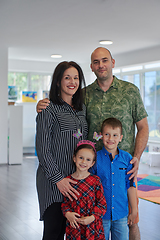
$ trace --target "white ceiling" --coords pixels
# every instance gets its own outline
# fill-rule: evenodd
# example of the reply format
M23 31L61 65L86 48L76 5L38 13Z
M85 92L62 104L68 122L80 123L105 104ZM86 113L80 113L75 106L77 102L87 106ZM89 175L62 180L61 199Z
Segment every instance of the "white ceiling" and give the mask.
M114 56L118 54L132 52L137 50L155 47L160 45L160 0L79 0L81 1L73 0L0 0L0 44L9 47L9 59L26 60L53 62L56 60L51 59L50 55L54 53L63 55L62 60L73 60L81 64L90 62L90 55L94 48L99 46L99 40L107 39L113 41L113 45L108 46Z

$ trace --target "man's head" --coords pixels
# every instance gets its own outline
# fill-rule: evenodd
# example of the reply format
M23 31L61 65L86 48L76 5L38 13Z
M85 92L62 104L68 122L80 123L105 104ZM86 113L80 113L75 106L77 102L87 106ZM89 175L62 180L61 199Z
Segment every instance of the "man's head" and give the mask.
M95 74L96 75L98 80L102 82L112 78L113 76L112 72L112 68L114 68L115 64L115 60L113 59L111 54L109 50L105 48L101 47L98 47L92 52L91 57L91 64L90 66L92 70Z

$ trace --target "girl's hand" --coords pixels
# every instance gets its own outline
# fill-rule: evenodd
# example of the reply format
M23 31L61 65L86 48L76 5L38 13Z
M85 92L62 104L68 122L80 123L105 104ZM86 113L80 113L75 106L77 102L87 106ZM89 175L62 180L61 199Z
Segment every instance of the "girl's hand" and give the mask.
M137 212L133 213L135 212L131 213L128 217L128 225L131 226L132 226L132 225L134 222L136 218L137 214Z
M77 222L83 225L87 225L93 222L95 219L94 215L92 215L90 216L82 217L77 220Z
M73 212L66 212L65 216L68 220L69 221L71 226L74 228L79 228L78 222L77 224L78 217L79 217L81 216L77 213Z
M59 190L64 196L69 198L72 202L74 197L77 201L77 196L75 195L79 195L78 191L71 186L70 183L76 184L77 182L71 179L67 178L63 178L62 180L56 183Z

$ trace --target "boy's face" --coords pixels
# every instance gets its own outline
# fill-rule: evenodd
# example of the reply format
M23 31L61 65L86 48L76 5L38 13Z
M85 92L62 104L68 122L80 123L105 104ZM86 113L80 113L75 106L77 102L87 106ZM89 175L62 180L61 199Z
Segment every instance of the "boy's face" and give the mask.
M111 126L107 125L105 126L104 126L102 134L103 140L103 144L106 150L111 153L116 154L117 150L117 146L119 142L121 142L123 135L121 135L121 129L119 127L113 128Z

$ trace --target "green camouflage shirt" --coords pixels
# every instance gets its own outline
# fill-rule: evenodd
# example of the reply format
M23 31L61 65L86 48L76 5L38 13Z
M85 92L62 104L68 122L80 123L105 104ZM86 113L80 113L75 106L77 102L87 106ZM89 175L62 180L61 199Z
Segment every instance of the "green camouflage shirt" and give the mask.
M95 131L99 134L101 130L101 125L103 121L107 118L111 117L115 117L121 121L123 128L123 138L121 143L118 144L119 148L128 152L133 155L134 151L135 133L135 123L141 120L147 116L147 112L146 112L140 95L139 90L136 86L131 83L117 79L114 75L114 79L109 89L105 92L98 86L97 80L90 85L86 87L85 103L87 110L87 120L89 129L88 138L90 140L96 142L96 146L97 150L101 150L103 145L102 140L97 141L93 139L93 134Z

